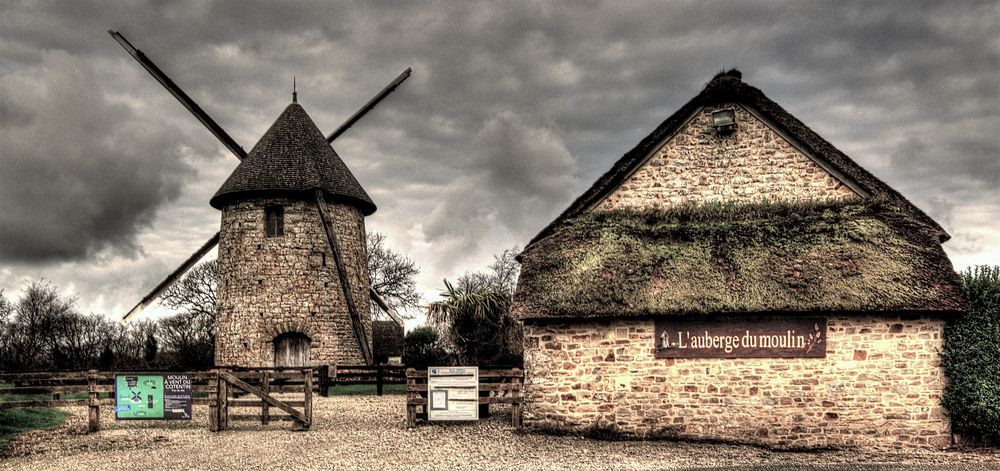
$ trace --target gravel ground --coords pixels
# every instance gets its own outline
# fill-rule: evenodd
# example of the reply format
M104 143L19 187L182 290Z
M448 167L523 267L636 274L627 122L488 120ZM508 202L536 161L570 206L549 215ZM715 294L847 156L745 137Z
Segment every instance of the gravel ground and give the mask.
M687 443L663 441L601 441L569 436L551 436L518 432L509 423L509 409L497 408L493 416L476 424L420 425L414 429L405 428L405 398L401 395L379 397L367 396L316 398L313 428L307 432L291 432L289 422L277 422L265 427L247 422L234 423L232 430L215 434L207 431L207 407L195 407L196 419L190 422L171 421L115 422L112 407L102 407L102 432L83 436L86 425L86 407L67 408L73 414L63 429L31 432L18 438L0 461L0 469L110 469L125 466L131 469L443 469L517 469L628 470L659 469L817 469L821 470L946 469L1000 469L1000 454L979 452L897 451L778 452L750 446Z

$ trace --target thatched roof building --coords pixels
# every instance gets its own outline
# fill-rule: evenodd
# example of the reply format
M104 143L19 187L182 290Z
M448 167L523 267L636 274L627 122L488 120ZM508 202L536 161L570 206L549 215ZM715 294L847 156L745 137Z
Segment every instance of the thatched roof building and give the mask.
M526 383L525 424L534 427L709 439L734 440L796 447L882 444L886 442L918 446L948 444L949 423L939 401L945 382L939 359L945 319L963 311L965 305L958 277L941 246L949 234L925 213L753 87L735 70L718 74L700 92L627 153L528 244L518 259L523 264L511 312L524 323Z
M958 278L940 245L950 237L942 227L895 190L864 169L758 90L742 82L742 74L735 70L718 74L704 89L620 159L564 212L535 236L519 257L523 268L513 311L518 318L579 317L735 312L874 311L910 310L960 312L964 306ZM790 141L856 194L844 199L762 199L722 203L723 197L706 202L691 198L678 206L659 202L605 211L599 204L620 187L668 140L690 123L693 113L708 106L741 105Z

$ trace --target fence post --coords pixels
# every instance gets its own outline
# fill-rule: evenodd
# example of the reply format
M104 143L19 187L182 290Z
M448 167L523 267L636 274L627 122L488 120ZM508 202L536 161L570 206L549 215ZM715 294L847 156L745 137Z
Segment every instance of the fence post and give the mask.
M312 368L309 368L304 371L305 375L304 400L304 414L309 423L306 426L307 430L310 425L311 426L313 411L312 396L313 376L313 372Z
M384 374L383 365L379 364L376 365L376 369L377 391L376 389L377 396L382 396L383 394Z
M407 409L407 425L410 429L416 426L416 408L415 399L420 396L416 389L415 369L409 367L405 372L406 381Z
M269 372L266 370L261 370L261 389L265 394L269 394L270 382ZM269 409L270 405L265 401L262 400L262 406L261 419L262 425L267 425L269 422Z
M209 414L208 419L210 432L219 432L219 413L218 394L220 377L219 379L218 371L213 369L212 371L212 375L209 379L209 385L210 385L208 398L209 406Z
M517 368L513 369L512 388L512 394L514 397L514 401L512 404L512 425L518 429L522 429L522 410L523 406L522 381L523 374L521 370Z
M219 408L219 417L218 422L219 430L223 431L228 429L228 382L219 375L218 386L219 392L218 396Z
M319 392L322 397L329 397L329 364L325 364L320 366L318 370L319 376Z
M89 408L88 419L88 433L98 432L100 429L100 409L98 400L97 385L97 370L88 370L88 377Z

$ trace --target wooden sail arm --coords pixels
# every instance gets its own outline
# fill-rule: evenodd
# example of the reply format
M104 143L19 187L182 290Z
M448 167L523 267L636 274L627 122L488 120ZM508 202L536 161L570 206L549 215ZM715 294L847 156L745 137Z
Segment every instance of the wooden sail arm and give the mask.
M318 211L332 252L338 275L350 316L354 332L359 344L364 360L367 365L373 364L373 356L361 318L356 306L350 286L347 269L344 263L339 243L330 218L324 194L322 189L316 189L315 192Z
M376 303L392 320L396 322L399 326L404 327L404 320L398 315L397 311L389 306L375 289L371 288L369 292L370 299Z
M372 109L388 95L394 91L398 86L410 76L412 72L412 68L408 68L398 76L350 117L327 137L327 142L331 143Z
M154 301L171 285L175 282L201 259L206 254L218 244L220 235L218 232L205 243L176 269L162 281L122 318L121 322L124 324L132 318L140 313Z
M186 108L228 149L240 160L246 157L246 152L238 143L189 96L141 51L133 46L120 32L109 29L108 33L170 93Z

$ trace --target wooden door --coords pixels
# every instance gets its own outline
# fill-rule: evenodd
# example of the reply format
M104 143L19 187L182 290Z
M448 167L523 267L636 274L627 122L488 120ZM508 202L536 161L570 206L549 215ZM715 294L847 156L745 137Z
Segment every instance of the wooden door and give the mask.
M291 332L280 335L274 339L274 365L277 367L298 367L309 366L310 345L311 341L306 335L296 332Z

